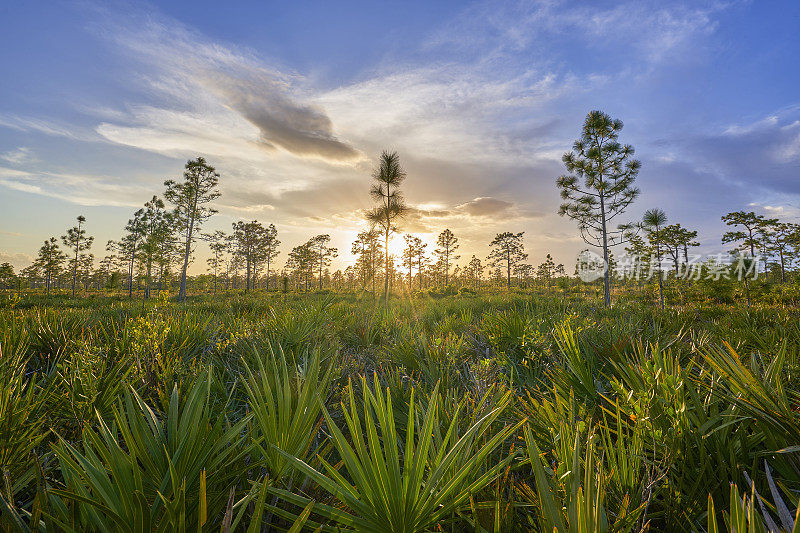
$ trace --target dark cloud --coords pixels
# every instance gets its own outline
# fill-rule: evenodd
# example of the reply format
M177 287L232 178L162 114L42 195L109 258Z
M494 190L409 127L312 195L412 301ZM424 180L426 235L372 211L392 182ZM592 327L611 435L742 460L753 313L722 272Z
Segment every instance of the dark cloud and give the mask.
M332 223L337 215L359 213L369 206L369 197L364 187L364 182L350 177L334 177L321 181L311 181L295 189L277 192L264 191L260 188L262 184L257 181L248 183L243 179L238 179L236 187L229 187L224 190L220 202L224 207L228 208L238 216L250 217L249 213L262 210L271 218L282 220L295 217L315 222L327 221ZM360 218L360 214L354 218Z
M455 209L473 216L489 216L508 211L514 205L510 202L505 201L490 197L479 197L459 205Z
M362 157L362 153L334 136L332 122L322 109L302 104L277 91L273 83L267 80L260 84L249 83L233 78L223 85L223 93L230 103L231 107L259 129L263 145L272 148L276 146L296 155L317 157L328 160L340 162L356 161Z
M159 21L135 11L123 20L110 15L104 24L108 34L142 65L139 79L150 92L161 96L160 112L138 117L142 127L162 131L177 118L189 123L206 118L218 121L228 113L234 112L258 128L261 148L273 149L277 147L300 157L313 157L336 163L356 161L363 157L361 152L335 135L332 122L326 112L310 103L301 77L269 66L253 58L249 52L211 42L175 20ZM235 128L226 133L224 127L210 133L237 138Z
M502 218L504 221L528 218L541 218L543 214L534 210L524 209L514 203L491 197L479 197L464 203L459 204L451 208L429 208L417 206L410 207L402 223L403 229L410 232L427 232L438 231L445 220L454 226L468 226L476 219L490 220L494 217Z

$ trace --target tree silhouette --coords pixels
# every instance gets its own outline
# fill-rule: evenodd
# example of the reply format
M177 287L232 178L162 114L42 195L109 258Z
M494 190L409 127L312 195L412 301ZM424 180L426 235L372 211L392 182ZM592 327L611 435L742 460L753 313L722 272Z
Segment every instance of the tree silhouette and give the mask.
M417 267L418 285L419 289L422 290L423 275L423 271L427 263L427 259L425 256L425 249L428 245L418 237L411 235L405 235L406 246L403 252L403 265L407 267L409 271L408 276L409 289L412 289L412 268Z
M534 268L531 264L525 263L518 263L514 268L514 272L518 279L522 281L524 287L529 287L528 282L530 278L534 275Z
M163 183L167 188L164 194L165 198L175 206L175 218L176 228L181 236L183 244L183 261L181 273L178 299L185 302L186 294L186 276L193 243L203 222L218 211L206 205L221 195L217 189L219 179L219 175L213 167L207 164L204 158L199 157L186 163L182 182L168 180Z
M538 266L536 271L537 277L541 279L546 280L548 288L550 288L552 279L555 273L556 266L549 252L546 256L545 261Z
M602 248L605 264L609 262L609 247L624 243L629 233L625 225L620 225L616 231L609 228L610 223L630 205L640 193L633 184L641 166L640 162L633 159L634 149L629 145L621 145L617 139L624 124L599 111L591 111L587 116L583 125L581 138L575 141L572 151L564 154L562 160L569 174L560 176L556 181L564 201L559 208L559 214L577 221L581 236L587 244ZM604 301L606 306L611 304L610 283L610 269L606 267L604 277ZM583 186L579 184L582 178Z
M301 245L294 247L288 256L286 268L293 272L293 275L297 276L300 280L305 280L305 290L307 293L311 275L313 275L314 265L314 255L309 245L309 241Z
M166 211L164 202L154 195L151 200L145 203L144 207L135 213L134 220L138 221L137 228L140 233L139 239L140 243L136 252L145 273L145 285L143 299L149 298L152 284L152 269L154 261L163 251L165 246L171 245L171 235L173 227L173 219L172 214Z
M427 248L427 243L422 243L420 247L417 250L417 269L419 289L422 290L423 286L424 279L427 268L430 264L430 259L426 256L425 251L426 246Z
M344 278L343 273L341 269L337 269L331 276L331 283L332 289L338 291L341 289L344 282Z
M72 274L72 296L75 297L78 271L80 265L81 253L90 249L94 238L86 235L86 231L82 226L86 219L82 214L77 217L78 225L67 230L67 234L61 237L62 243L70 249L75 254L71 260Z
M126 263L128 274L128 297L132 299L133 289L133 281L136 259L139 249L140 244L144 237L145 231L145 223L142 210L137 210L134 214L133 218L129 219L125 227L126 234L118 241L109 240L106 246L106 250L112 253L117 252Z
M417 259L420 254L424 253L424 249L426 245L420 238L410 234L406 234L404 238L406 245L403 251L402 259L404 267L408 268L408 282L409 290L412 290L412 270L417 264Z
M63 264L66 259L66 255L60 250L56 237L52 237L48 240L45 240L43 245L39 250L37 259L35 264L42 270L45 281L46 295L49 295L53 280L59 273Z
M16 283L18 278L14 271L13 267L9 262L5 262L0 265L0 285L3 289L8 290L13 289Z
M34 261L32 264L22 269L19 273L19 279L28 279L28 287L32 289L35 288L35 284L38 278L39 279L41 274L39 264L38 266L38 261Z
M251 288L255 288L255 281L257 266L259 262L266 260L266 255L265 250L268 237L268 231L263 225L256 220L248 222L240 221L232 224L233 230L232 235L236 244L237 253L244 259L246 267L246 281L245 292L249 292Z
M269 282L272 262L279 254L278 248L281 242L278 238L277 228L271 223L265 230L263 244L262 242L264 260L266 264L266 291L269 292Z
M648 234L649 239L654 248L656 254L658 265L658 277L661 308L664 309L663 283L662 266L662 257L663 228L667 221L667 217L664 211L657 208L647 210L644 214L642 223Z
M98 272L101 277L101 285L108 289L114 289L116 280L119 274L116 270L116 266L118 262L119 258L111 252L105 256L99 263Z
M489 244L493 248L488 257L488 260L491 266L498 267L505 264L507 276L506 275L507 287L510 287L511 274L512 270L517 263L527 258L527 254L524 251L524 245L522 241L523 232L517 233L505 232L496 235L495 239Z
M435 254L442 260L445 277L445 286L449 285L449 268L451 261L455 261L461 257L459 255L455 255L455 251L459 248L458 239L449 229L445 229L438 237L437 242L438 249L436 247Z
M226 290L231 289L231 281L233 277L235 289L235 278L241 265L241 257L237 252L236 240L233 234L229 234L226 239L226 251L228 255L225 263L226 273Z
M367 231L359 233L351 248L351 254L358 256L356 270L359 274L362 280L362 286L365 287L367 282L371 281L373 298L374 300L376 291L375 283L377 272L377 265L382 261L382 245L379 238L379 234L374 228Z
M331 238L329 234L322 234L311 238L306 244L311 254L312 261L318 273L319 290L323 289L323 268L329 266L333 258L338 257L338 249L329 245Z
M408 210L399 187L406 177L406 173L401 166L397 152L383 151L379 159L378 167L373 171L372 177L374 181L369 194L378 205L366 213L367 220L374 226L381 228L384 238L385 261L384 294L384 300L388 302L389 295L390 263L388 250L390 234L398 229L395 224L396 220L404 216Z
M84 289L88 288L90 285L93 272L94 254L89 253L87 254L82 254L79 261L79 265L78 274Z
M477 290L480 281L483 273L484 267L481 262L480 259L473 255L467 267L467 271L470 278L474 284L474 288Z
M206 260L213 277L213 294L217 295L218 275L221 268L224 264L224 256L228 249L228 236L222 231L218 230L211 234L203 234L202 237L209 243L209 247L212 255Z

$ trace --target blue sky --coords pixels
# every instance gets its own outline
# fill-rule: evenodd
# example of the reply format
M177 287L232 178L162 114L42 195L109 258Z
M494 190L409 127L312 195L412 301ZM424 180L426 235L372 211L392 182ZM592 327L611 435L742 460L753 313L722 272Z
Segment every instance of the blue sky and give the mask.
M549 253L569 265L582 245L572 222L558 217L555 179L563 170L559 156L570 147L588 110L601 109L626 123L620 139L634 146L643 165L638 181L643 194L630 210L630 220L652 206L664 208L671 220L699 230L705 252L720 250L721 214L747 208L797 222L800 188L800 2L770 2L235 2L96 3L92 2L5 2L0 11L0 203L0 260L26 266L45 237L62 234L78 214L85 214L98 258L107 239L118 238L129 215L179 173L185 160L202 154L222 173L222 198L208 229L229 229L232 221L254 218L277 226L286 251L317 233L330 233L343 252L339 263L349 262L349 243L362 225L360 211L369 206L368 183L372 162L383 147L398 150L408 172L405 196L415 208L404 227L429 239L448 226L462 239L462 257L485 256L491 236L500 231L524 231L533 264Z

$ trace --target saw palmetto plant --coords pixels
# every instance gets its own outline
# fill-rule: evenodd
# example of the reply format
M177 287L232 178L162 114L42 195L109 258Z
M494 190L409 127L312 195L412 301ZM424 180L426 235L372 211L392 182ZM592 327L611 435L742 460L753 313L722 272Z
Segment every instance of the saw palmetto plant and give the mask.
M540 296L533 302L511 292L480 298L456 296L395 300L379 312L370 298L336 297L206 299L185 307L163 299L145 306L123 302L107 308L0 310L0 527L4 531L263 531L660 531L793 531L800 497L799 399L800 335L795 314L784 310L752 309L727 314L712 310L673 311L626 302L609 309Z
M64 479L64 489L50 489L52 518L61 527L74 530L111 528L120 531L171 531L201 528L206 522L223 520L229 492L236 491L239 478L245 467L244 458L249 451L243 431L249 416L231 425L223 413L213 413L209 401L213 376L210 370L201 372L185 399L173 388L168 411L162 415L157 413L134 391L125 391L110 420L99 418L96 428L85 427L80 445L62 439L53 448Z
M280 345L275 352L270 351L265 358L256 353L252 358L256 361L255 372L245 363L247 374L243 384L247 392L249 410L252 414L252 428L250 432L256 452L256 460L263 463L271 480L279 480L291 473L285 453L304 460L316 438L322 418L320 398L326 399L333 366L320 360L322 356L320 350L315 350L304 358L295 357L290 364Z
M440 442L433 438L434 427L440 423L436 402L429 402L426 410L420 410L411 396L405 435L398 435L390 395L382 393L376 377L372 390L363 382L363 423L353 392L349 396L349 405L342 406L351 443L327 411L323 411L337 451L345 468L344 473L328 461L322 460L323 471L313 468L306 463L286 454L296 468L309 476L344 506L344 510L328 507L318 507L317 511L330 520L358 531L381 531L412 532L425 531L442 521L447 521L460 506L466 503L470 495L479 491L499 475L513 456L496 457L487 468L486 461L522 423L508 424L483 442L479 439L489 431L509 401L500 403L457 438L455 434L456 415ZM304 503L305 499L283 491L276 492L297 506ZM431 394L438 395L438 384Z

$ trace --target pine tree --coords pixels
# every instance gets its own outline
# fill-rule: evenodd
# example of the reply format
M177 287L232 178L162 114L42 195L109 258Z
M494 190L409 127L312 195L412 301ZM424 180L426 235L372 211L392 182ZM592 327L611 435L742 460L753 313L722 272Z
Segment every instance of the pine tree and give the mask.
M483 273L484 267L481 262L480 259L473 255L467 267L467 271L474 284L475 291L477 289Z
M90 249L94 239L92 236L87 236L83 224L86 219L82 214L77 217L78 225L68 229L66 234L61 237L63 244L68 247L75 254L70 262L73 274L72 279L72 296L75 297L78 272L82 253Z
M506 275L507 287L510 287L511 281L511 273L517 263L527 258L522 240L523 232L517 233L505 232L496 235L495 239L489 244L493 249L488 257L490 265L494 267L505 264L507 276Z
M550 254L548 253L544 262L538 266L537 271L537 278L541 279L546 281L548 288L550 288L552 279L555 272L556 266Z
M180 235L183 245L183 258L178 299L182 301L186 300L186 284L187 272L193 244L203 222L216 213L216 210L207 205L221 195L218 189L219 175L213 167L207 164L204 158L199 157L186 163L182 182L168 180L164 182L166 189L164 196L168 201L174 205L174 219L177 231Z
M774 219L767 219L762 215L757 215L753 212L738 211L729 213L723 216L721 220L727 225L735 228L742 227L743 230L728 231L722 236L722 244L736 243L736 250L750 251L750 256L754 258L756 248L761 249L763 245L763 239L759 231L766 224L778 221Z
M225 262L225 255L228 249L228 245L227 241L228 237L223 231L218 230L211 234L203 234L203 239L209 243L209 248L211 252L211 256L207 259L207 263L212 274L213 280L213 295L217 294L218 281L219 273Z
M351 253L358 257L355 268L362 281L362 289L370 280L372 284L372 294L374 300L376 293L375 283L377 274L377 266L381 263L383 256L379 233L374 228L368 231L359 233L356 240L353 244L351 249Z
M323 290L323 269L331 264L332 259L338 257L338 249L329 245L331 238L327 233L322 235L318 235L310 239L306 244L310 252L312 262L318 274L319 290Z
M633 184L641 166L640 162L633 159L634 149L629 145L622 145L617 141L624 124L599 111L591 111L585 119L581 138L575 141L572 151L564 154L562 160L569 174L560 176L556 181L564 201L559 208L559 214L577 221L581 236L586 243L602 249L605 265L609 265L609 247L624 243L629 233L627 225L619 225L617 230L611 230L610 223L638 197L640 191ZM606 306L611 305L611 269L606 267L604 275L604 301ZM583 186L578 184L583 179Z
M662 267L662 246L664 241L663 236L663 228L667 221L667 217L663 210L655 208L646 211L643 216L643 225L647 232L649 240L655 251L658 265L658 272L659 292L661 307L664 310L663 280Z
M396 152L383 151L380 157L378 167L374 170L372 175L374 182L370 190L370 196L378 203L376 207L366 213L366 218L372 225L381 228L384 238L385 261L384 292L384 301L389 302L390 261L388 252L390 235L398 229L395 223L398 218L402 218L407 213L408 209L399 187L406 177L406 173L400 165L399 156Z
M43 245L39 250L37 259L35 264L42 270L45 279L46 295L50 295L50 290L54 280L60 272L63 264L66 259L66 255L60 250L57 239L52 236L49 240L45 240Z
M449 269L451 262L460 258L460 255L455 255L455 251L459 248L458 239L449 229L446 229L438 236L437 243L438 248L436 248L435 253L440 259L442 263L445 280L445 286L449 285Z

